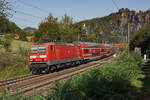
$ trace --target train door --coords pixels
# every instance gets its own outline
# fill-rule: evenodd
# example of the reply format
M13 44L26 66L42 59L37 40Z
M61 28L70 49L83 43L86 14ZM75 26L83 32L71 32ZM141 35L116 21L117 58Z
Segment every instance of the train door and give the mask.
M56 52L55 45L49 45L50 49L48 50L50 51L49 56L50 60L52 61L56 60Z

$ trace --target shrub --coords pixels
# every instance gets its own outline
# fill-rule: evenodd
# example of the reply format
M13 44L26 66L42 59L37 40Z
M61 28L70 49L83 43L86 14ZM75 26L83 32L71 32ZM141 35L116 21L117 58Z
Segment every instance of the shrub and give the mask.
M20 45L19 46L18 53L22 56L28 57L28 49L25 48Z
M6 36L2 41L1 39L1 44L2 44L6 52L10 52L12 50L10 49L11 43L11 38Z
M17 55L13 55L10 53L0 53L1 58L0 61L0 80L6 80L6 79L15 77L21 75L29 74L30 72L30 70L28 68L27 63L28 65L27 60L28 62L27 58L24 58Z
M99 67L90 69L83 73L72 77L66 82L61 83L56 82L56 86L51 93L48 93L44 95L39 94L32 98L35 100L134 100L136 96L137 92L138 93L142 86L142 82L140 80L142 77L142 73L141 69L142 63L142 58L138 56L134 53L133 52L128 54L128 52L124 52L119 58L114 60L112 63L104 65L103 67ZM18 99L23 100L28 100L22 96ZM0 98L4 96L5 98L5 95L0 94ZM16 100L11 98L6 100ZM8 98L10 98L9 95Z
M0 100L33 100L28 97L23 96L25 95L19 93L19 89L18 92L17 91L16 95L12 96L10 96L10 92L11 91L7 90L3 93L0 93Z
M57 83L53 93L48 95L49 99L56 100L100 100L98 99L105 100L133 100L142 85L142 82L138 79L142 78L142 74L141 67L142 59L139 57L134 53L129 54L129 56L127 52L124 52L124 53L119 59L115 60L110 64L108 64L102 67L92 69L87 71L81 75L77 75L65 83L60 85L60 84Z

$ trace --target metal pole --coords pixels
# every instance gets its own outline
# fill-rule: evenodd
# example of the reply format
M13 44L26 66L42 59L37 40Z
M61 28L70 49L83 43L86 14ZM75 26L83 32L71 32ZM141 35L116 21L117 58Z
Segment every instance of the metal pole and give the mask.
M129 48L130 42L130 24L128 22L128 48L130 51L130 46Z
M130 44L130 24L128 22L128 56L129 56Z
M123 28L121 28L122 39L122 43L124 43L124 39L123 32Z

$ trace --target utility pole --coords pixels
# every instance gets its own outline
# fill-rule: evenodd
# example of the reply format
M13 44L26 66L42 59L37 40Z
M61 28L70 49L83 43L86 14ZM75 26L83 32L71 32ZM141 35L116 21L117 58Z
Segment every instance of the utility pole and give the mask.
M130 24L128 22L128 45L130 45Z
M130 45L130 23L128 23L128 53L129 55Z
M122 43L124 43L124 39L123 32L123 28L121 28L122 39Z

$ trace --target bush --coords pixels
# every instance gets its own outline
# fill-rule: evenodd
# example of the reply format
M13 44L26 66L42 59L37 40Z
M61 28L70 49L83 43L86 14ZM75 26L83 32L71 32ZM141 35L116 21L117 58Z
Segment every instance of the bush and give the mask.
M23 96L25 95L19 93L20 90L17 91L16 95L12 96L10 96L10 91L8 90L7 89L4 93L0 93L0 100L33 100L28 97Z
M141 51L142 55L146 54L146 51L149 50L150 50L150 40L149 42L150 36L150 25L145 25L147 26L143 26L140 30L136 32L134 36L132 38L130 44L130 49L134 50L135 47L137 47L141 48Z
M19 46L18 52L21 56L28 57L28 49L25 48L20 45Z
M142 62L142 58L138 56L134 53L133 52L129 54L127 53L129 52L124 52L119 58L115 59L112 63L105 65L102 67L93 68L83 73L84 74L77 75L73 77L66 82L61 83L56 82L56 88L50 93L48 93L44 95L39 94L32 98L35 100L134 100L136 96L137 92L138 93L142 86L142 82L139 80L141 79L143 75L142 74L143 72L141 70ZM23 100L28 100L25 98L23 98L23 96L19 97ZM0 94L0 98L4 95Z
M11 38L6 36L3 40L0 40L0 43L4 48L6 52L10 52L12 50L10 49L11 43Z
M17 55L13 55L10 53L0 53L1 58L0 61L0 80L5 80L7 79L16 77L21 75L25 75L30 73L30 71L27 65L28 65L28 60L25 56L24 58Z
M12 60L12 56L11 58L8 53L0 53L0 58L1 56L0 61L0 70L2 70L11 65L13 58ZM8 64L8 62L9 62L9 63Z
M115 60L110 64L108 64L102 67L96 68L89 70L81 75L78 75L74 77L65 83L63 84L59 84L57 83L53 93L48 95L49 99L56 100L100 100L98 99L105 100L133 100L136 95L136 94L140 89L141 86L142 88L142 82L138 79L142 78L142 74L141 67L142 59L134 53L132 53L128 55L126 51L119 59Z

